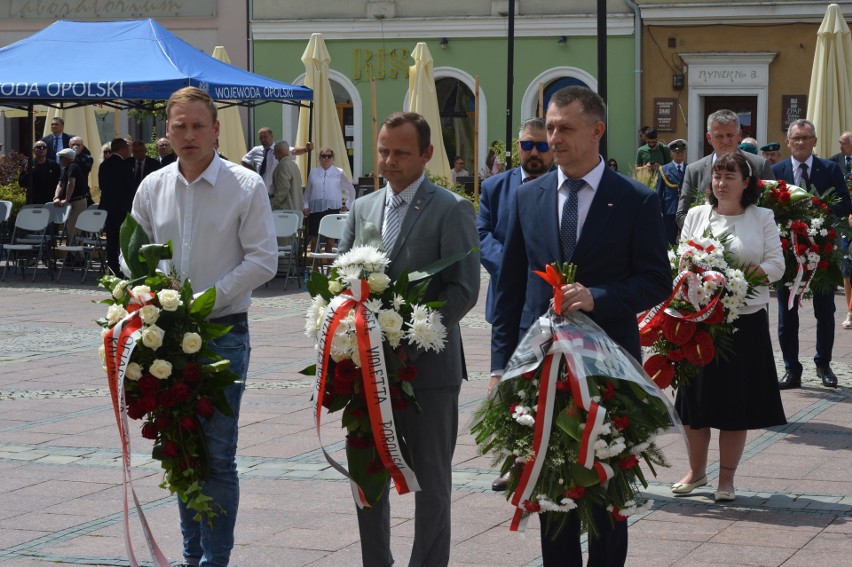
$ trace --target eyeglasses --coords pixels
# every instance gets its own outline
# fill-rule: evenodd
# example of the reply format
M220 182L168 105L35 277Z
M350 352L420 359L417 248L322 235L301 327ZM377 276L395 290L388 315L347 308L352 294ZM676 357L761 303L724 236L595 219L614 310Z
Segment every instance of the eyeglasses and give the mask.
M537 142L526 140L522 140L524 141L519 141L520 148L524 151L531 151L535 147L540 153L544 153L549 151L549 144L546 142Z
M789 140L795 143L804 142L808 142L815 138L814 136L795 136L797 137L793 137L789 138Z
M320 154L320 156L318 157L325 159L329 159L334 157L333 154Z

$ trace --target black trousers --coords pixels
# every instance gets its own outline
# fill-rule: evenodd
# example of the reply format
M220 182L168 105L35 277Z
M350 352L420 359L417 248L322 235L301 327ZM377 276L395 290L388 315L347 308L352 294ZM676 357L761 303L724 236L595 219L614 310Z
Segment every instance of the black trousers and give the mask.
M588 540L589 554L588 567L622 567L626 562L628 542L627 521L617 521L611 524L612 515L604 507L595 507L592 515L600 532L600 538L590 534ZM551 526L557 526L562 513L551 512L546 514L539 514L541 525L541 542L543 563L543 567L583 567L582 553L580 542L580 525L579 516L573 512L569 512L568 523L554 541L547 531L547 516L553 514Z
M114 275L119 275L121 272L119 261L120 243L120 228L125 216L114 213L108 213L107 221L104 228L106 236L106 246L107 262L110 269Z

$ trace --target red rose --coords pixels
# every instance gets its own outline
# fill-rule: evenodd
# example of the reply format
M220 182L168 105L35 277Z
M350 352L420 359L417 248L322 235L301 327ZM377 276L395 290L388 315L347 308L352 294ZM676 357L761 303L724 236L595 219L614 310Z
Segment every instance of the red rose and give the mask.
M157 398L152 395L150 396L143 396L136 402L144 414L151 412L155 410L157 406Z
M142 427L141 431L142 437L147 439L156 440L158 431L154 423L146 422Z
M368 449L374 445L373 439L371 437L367 437L353 434L346 435L346 444L353 449Z
M715 346L709 333L705 331L700 331L695 334L690 342L686 345L683 348L685 358L691 363L698 366L705 366L711 362L715 355Z
M786 251L790 249L790 241L791 240L782 238L781 241L781 245L783 250Z
M828 242L823 246L824 253L829 254L833 253L834 247L834 243L832 242Z
M181 418L179 422L179 428L183 431L187 432L196 430L200 427L197 421L194 417L186 416Z
M200 380L201 374L200 368L194 363L190 362L185 365L182 371L184 377L186 381L192 383L196 382Z
M564 494L565 496L574 500L578 500L583 497L585 490L584 486L575 486L568 490Z
M627 517L621 515L620 513L620 509L616 507L614 507L612 511L613 518L617 521L626 521Z
M179 453L179 449L176 443L172 441L167 441L163 446L163 455L172 458L176 457Z
M782 179L777 181L777 186L780 190L785 191L787 190L787 188L785 180Z
M795 247L795 254L798 256L802 256L806 254L808 249L807 246L801 244L797 244Z
M808 228L807 224L801 221L795 221L791 223L790 228L791 232L794 232L801 235L807 235L807 228Z
M828 214L829 210L829 208L827 204L825 203L821 203L823 204L820 204L819 208L823 213Z
M821 203L821 199L819 197L815 196L813 196L812 199L812 203L813 205L818 207Z
M516 409L519 404L517 403L512 403L510 406L509 410L510 414L514 414Z
M399 369L398 376L401 381L407 382L411 382L416 377L417 373L416 366L409 364Z
M620 467L624 470L628 470L638 465L639 461L637 455L630 455L624 459L620 460Z
M523 502L523 506L526 511L530 513L537 513L541 511L541 507L539 503L527 500Z
M208 418L214 414L215 410L215 406L209 398L203 397L198 400L196 407L196 412L203 417Z
M569 392L571 388L569 380L565 379L566 380L558 380L556 383L556 390L559 392Z
M334 374L335 382L342 381L353 385L359 374L359 370L351 360L347 359L344 359L336 364Z
M690 340L696 330L696 323L680 319L668 315L664 315L662 328L665 338L674 344L679 346L684 344Z
M653 381L662 389L670 386L674 377L674 367L663 355L655 354L644 363L643 367Z
M332 385L334 394L343 395L349 395L353 393L354 382L348 380L343 378L338 378L336 375Z
M394 412L398 411L402 411L408 408L410 405L408 401L404 399L396 399L391 402L392 409Z
M173 389L170 388L160 393L157 399L159 404L165 408L170 408L174 406L177 402Z
M172 420L169 416L156 416L155 423L158 432L162 432L169 428L172 424Z
M615 395L615 389L611 381L607 381L605 390L602 394L603 398L608 400L613 398Z
M186 384L182 382L178 382L171 388L177 402L185 402L192 398L193 392L191 388Z
M141 404L137 402L128 403L127 412L128 418L135 420L142 419L147 412L142 409Z
M818 269L823 270L827 269L829 265L829 264L828 260L823 259L818 262Z
M815 243L810 246L810 251L815 253L819 253L820 252L820 248L818 244Z
M782 204L786 204L789 203L790 199L790 193L788 192L784 192L779 195L779 200Z
M141 377L137 384L139 392L144 395L150 395L157 394L160 390L160 385L159 380L152 375L146 374Z
M662 334L662 329L658 326L653 327L646 327L640 330L640 342L641 346L651 346L660 338Z
M837 234L835 229L833 228L829 228L827 232L827 238L833 240L835 239Z
M351 416L356 417L363 417L367 415L367 413L364 408L352 408L350 405L347 409Z
M384 465L380 459L376 458L371 461L368 466L367 471L370 474L377 474L381 473L385 471Z
M629 426L630 420L628 416L618 416L612 418L613 425L618 429L623 431Z
M531 371L529 371L522 374L521 377L526 380L530 381L534 379L536 374L535 370Z

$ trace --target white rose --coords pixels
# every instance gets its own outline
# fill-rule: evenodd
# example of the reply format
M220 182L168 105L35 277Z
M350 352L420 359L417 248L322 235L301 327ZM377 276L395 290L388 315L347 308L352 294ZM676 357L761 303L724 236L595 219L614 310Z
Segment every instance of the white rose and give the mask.
M378 294L383 293L389 285L391 280L387 275L381 272L373 272L368 277L367 281L372 292Z
M401 331L403 323L403 319L396 311L390 310L381 310L378 315L378 322L382 331L387 334L390 333L398 333Z
M130 362L127 366L125 374L126 378L134 381L138 380L142 377L142 373L143 369L141 365L135 362Z
M153 305L149 304L143 307L139 310L143 323L148 325L152 325L156 323L159 317L160 309Z
M181 345L181 347L184 353L189 354L197 353L201 348L203 343L202 338L199 334L193 332L189 332L184 334Z
M128 282L123 280L118 282L118 283L114 288L112 292L113 297L118 300L122 299L125 294L126 287Z
M138 296L151 293L150 287L146 285L141 285L137 286L131 289L132 294Z
M328 287L329 291L334 294L339 294L343 290L343 286L341 282L335 279L329 281Z
M107 314L107 319L110 325L114 325L123 319L127 316L127 313L123 306L117 304L109 306Z
M165 331L155 325L145 328L142 332L142 341L145 346L154 350L158 349L162 344Z
M170 362L160 359L155 359L151 365L149 369L150 373L154 376L160 379L164 379L169 377L172 372L172 365Z
M157 295L162 308L167 311L176 311L181 302L179 293L177 291L169 289L159 291Z

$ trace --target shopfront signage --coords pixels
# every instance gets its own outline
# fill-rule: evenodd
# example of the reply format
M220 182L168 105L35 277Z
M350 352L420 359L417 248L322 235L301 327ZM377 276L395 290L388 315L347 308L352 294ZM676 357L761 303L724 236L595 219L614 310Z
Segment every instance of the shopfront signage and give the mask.
M659 132L672 132L677 130L676 111L677 98L654 98L654 119L655 129Z
M388 50L384 48L368 49L354 48L353 53L353 70L352 79L356 81L374 78L378 80L391 79L408 79L411 61L409 49L392 49Z
M689 73L689 82L691 87L698 86L747 85L768 82L768 66L758 66L732 65L728 66L716 65L703 65Z
M181 17L216 17L217 0L0 0L0 19L124 19L144 17L148 18Z
M791 123L797 120L806 118L807 106L807 95L782 95L782 132L786 133L788 128Z

